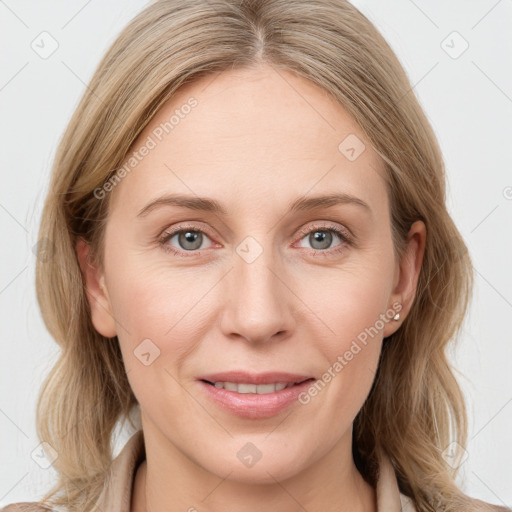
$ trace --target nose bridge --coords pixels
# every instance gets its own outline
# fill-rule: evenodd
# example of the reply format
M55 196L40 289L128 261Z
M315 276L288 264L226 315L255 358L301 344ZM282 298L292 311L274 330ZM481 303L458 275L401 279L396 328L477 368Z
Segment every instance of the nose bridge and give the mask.
M291 304L289 294L278 276L282 271L271 245L271 236L266 236L264 244L252 237L247 237L237 247L233 255L234 267L231 278L229 291L230 299L225 302L224 323L223 327L227 335L237 334L253 342L267 340L279 332L289 330L293 316L290 311Z

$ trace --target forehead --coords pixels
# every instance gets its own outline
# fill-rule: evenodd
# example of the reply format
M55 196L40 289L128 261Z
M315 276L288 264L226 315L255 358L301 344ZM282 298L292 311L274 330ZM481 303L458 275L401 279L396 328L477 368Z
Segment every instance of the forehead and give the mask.
M111 209L141 209L148 199L165 191L203 196L216 195L221 202L237 203L248 208L261 207L263 200L276 205L308 194L342 192L358 196L368 202L386 208L385 186L383 165L360 128L344 108L319 87L292 72L268 66L238 69L205 76L180 88L174 96L163 105L138 138L127 156L124 167L129 171L113 191ZM135 161L133 151L139 152Z

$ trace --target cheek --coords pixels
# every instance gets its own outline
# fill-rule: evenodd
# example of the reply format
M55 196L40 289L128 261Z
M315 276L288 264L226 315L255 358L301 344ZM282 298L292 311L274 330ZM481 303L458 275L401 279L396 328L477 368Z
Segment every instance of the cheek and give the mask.
M326 273L320 273L312 279L303 282L302 296L308 297L308 304L317 315L320 321L324 326L326 335L325 340L330 340L327 347L332 359L349 348L353 339L364 343L365 339L377 339L381 337L384 325L389 319L381 320L390 306L390 295L392 287L392 271L384 265L369 262L365 265L355 264Z
M173 269L168 266L155 265L141 257L135 258L126 257L121 260L112 256L110 262L108 288L114 315L118 325L118 336L127 371L136 370L131 376L134 380L143 369L140 363L149 362L154 373L146 372L147 378L156 379L156 374L172 368L186 368L187 355L193 351L210 324L211 305L208 301L208 291L213 288L218 278L210 273L181 269Z
M318 311L318 316L323 325L322 331L328 334L321 337L320 349L326 362L318 386L318 395L322 394L326 391L326 399L332 401L331 413L340 421L354 418L369 393L377 368L382 345L382 335L385 324L394 320L386 312L389 306L389 298L392 282L392 260L386 261L374 261L337 271L334 278L317 280L314 294L308 293L314 305L311 309Z
M209 282L214 280L205 273L200 273L193 270L176 269L161 263L155 264L148 258L135 254L121 259L117 256L112 256L110 271L107 271L110 277L109 290L112 305L116 319L123 323L127 330L134 335L147 337L150 333L161 337L173 329L181 329L182 322L190 313L195 314L194 306L199 302L204 294Z
M201 308L193 307L204 293L201 286L191 286L188 280L169 271L163 272L146 265L131 265L127 259L123 264L117 266L111 276L114 285L111 300L118 325L118 338L128 379L131 387L138 401L156 414L164 413L162 407L170 402L184 407L183 396L175 379L180 380L180 375L188 356L196 344Z

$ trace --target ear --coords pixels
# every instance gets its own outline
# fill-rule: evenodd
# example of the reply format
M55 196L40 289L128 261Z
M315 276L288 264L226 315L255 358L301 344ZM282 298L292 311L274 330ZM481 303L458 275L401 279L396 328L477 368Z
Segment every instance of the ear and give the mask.
M406 246L400 261L396 265L393 290L390 300L391 304L397 303L401 304L400 317L398 321L392 320L386 323L384 330L384 338L396 332L412 307L416 293L417 285L423 259L426 240L426 226L422 221L418 220L412 224L406 239Z
M91 320L96 330L102 335L108 338L115 337L117 334L116 324L113 315L110 301L105 283L104 274L94 265L93 265L89 256L90 250L90 246L81 237L76 244L76 249L82 274L85 282L85 289L91 312Z

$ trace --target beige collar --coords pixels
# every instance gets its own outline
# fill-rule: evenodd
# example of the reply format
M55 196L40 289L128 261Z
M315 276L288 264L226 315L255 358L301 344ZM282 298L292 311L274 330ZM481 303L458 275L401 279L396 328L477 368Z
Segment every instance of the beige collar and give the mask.
M145 449L142 430L139 430L128 440L119 454L112 463L108 479L100 496L96 503L99 511L110 512L130 512L132 489L136 469L145 458ZM416 512L410 499L399 492L395 472L390 460L386 457L381 461L379 478L376 486L377 512Z

